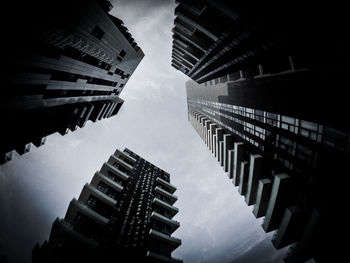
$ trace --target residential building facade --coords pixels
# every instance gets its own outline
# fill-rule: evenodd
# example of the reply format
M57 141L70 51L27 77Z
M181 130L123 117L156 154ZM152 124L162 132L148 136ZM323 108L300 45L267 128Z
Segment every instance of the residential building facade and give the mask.
M110 2L105 0L43 1L19 1L6 3L4 10L16 10L17 22L5 28L6 41L1 44L4 51L4 60L8 64L2 69L1 110L4 118L3 123L5 127L0 150L1 164L11 160L13 150L20 154L28 152L32 144L38 147L44 144L47 136L56 132L64 135L69 131L73 131L84 126L88 120L93 122L116 115L124 102L119 96L131 76L144 55L121 20L109 13L112 8Z
M289 5L281 3L271 8L267 5L243 6L231 1L219 0L178 1L176 9L173 33L173 55L172 66L193 79L186 83L188 114L189 121L219 162L248 205L254 205L253 212L256 217L264 217L263 228L266 232L276 231L272 241L276 248L290 246L284 262L304 262L312 258L317 262L334 261L339 252L339 232L334 230L335 225L344 226L336 215L338 210L345 206L346 186L335 179L339 175L349 174L350 146L350 132L345 84L348 70L347 62L346 37L341 33L345 28L347 18L341 5L309 5L296 2Z
M57 219L53 224L49 240L33 248L33 262L71 262L75 260L85 262L98 262L102 260L116 260L120 262L172 262L177 263L182 261L171 257L171 252L181 244L181 240L170 235L181 225L176 220L172 219L178 212L178 208L173 206L177 199L175 193L176 187L170 183L170 175L128 149L123 151L117 150L102 167L100 171L96 172L90 183L85 185L78 199L73 199L70 203L64 219Z

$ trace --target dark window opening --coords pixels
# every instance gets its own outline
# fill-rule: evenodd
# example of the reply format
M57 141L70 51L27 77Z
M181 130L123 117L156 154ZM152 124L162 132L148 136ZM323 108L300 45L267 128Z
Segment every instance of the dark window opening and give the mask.
M119 54L120 57L124 58L124 57L126 54L127 53L123 50L121 50Z
M101 40L102 36L103 38L104 32L101 28L96 25L91 33L93 34L91 35L94 35L97 39Z
M92 195L91 194L86 202L86 205L94 211L99 214L107 218L110 218L112 211L112 207L103 202L96 197Z
M111 65L104 62L92 56L78 50L70 46L66 46L64 49L63 55L79 60L83 62L100 68L108 71L111 67Z

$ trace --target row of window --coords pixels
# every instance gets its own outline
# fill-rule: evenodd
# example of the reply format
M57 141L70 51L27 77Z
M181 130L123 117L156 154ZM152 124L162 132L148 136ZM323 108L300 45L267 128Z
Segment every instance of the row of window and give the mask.
M247 131L253 135L257 136L261 139L265 140L270 143L276 147L301 160L305 162L314 167L315 167L317 162L318 154L309 148L291 140L267 130L261 128L250 123L245 122L240 120L243 126L245 131ZM231 121L235 121L235 118L229 115L219 112L214 111L210 109L203 107L203 115L213 120L226 129L239 136L246 141L251 144L263 151L265 150L265 147L253 138L234 129L228 125L222 122L215 116L219 116L218 115L231 120ZM281 157L274 153L274 158L282 163L287 168L293 170L297 169L292 162Z
M101 40L105 33L100 27L96 25L93 29L91 33L93 35L98 39ZM126 54L126 52L122 49L117 56L117 60L122 61L123 57L124 58Z
M300 135L316 142L325 144L337 148L338 150L350 152L350 133L342 131L336 129L312 122L278 114L234 105L211 101L197 100L189 99L189 105L194 104L192 105L195 109L197 105L204 106L215 109L222 110L258 121L271 125L278 128L281 128L295 134ZM235 118L235 121L242 124L237 118Z

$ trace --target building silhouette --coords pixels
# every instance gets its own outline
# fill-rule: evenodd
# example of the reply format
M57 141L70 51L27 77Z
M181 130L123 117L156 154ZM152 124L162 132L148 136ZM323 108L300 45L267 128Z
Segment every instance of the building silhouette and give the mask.
M302 5L297 2L290 4L280 3L273 7L265 6L244 7L232 1L179 1L175 11L172 66L192 78L186 84L189 121L215 156L233 184L243 196L247 205L254 205L253 213L257 217L265 217L262 226L266 232L276 231L272 241L276 248L290 246L284 262L304 262L312 258L317 262L331 262L336 260L339 250L341 235L334 227L345 228L336 212L345 206L346 185L337 180L337 175L349 174L350 132L345 84L348 70L345 30L347 17L341 5Z
M105 260L116 260L120 262L183 262L171 257L171 252L181 244L181 240L170 236L180 225L173 217L179 210L173 205L177 198L174 194L176 187L170 183L170 175L128 149L122 151L117 150L94 176L90 183L85 185L78 199L73 199L70 203L64 219L56 219L53 224L49 240L41 245L37 244L33 250L33 262L99 262Z
M17 23L7 23L2 18L1 23L9 25L4 28L6 40L2 41L3 58L6 63L2 68L1 108L4 128L2 134L0 153L0 164L11 160L13 150L20 154L28 152L32 144L38 147L44 144L47 136L56 132L65 135L69 130L73 131L84 126L88 120L93 122L116 115L124 102L119 95L144 55L121 20L109 13L113 6L107 1L101 0L45 1L33 0L35 1L8 1L4 6L3 10L16 10Z

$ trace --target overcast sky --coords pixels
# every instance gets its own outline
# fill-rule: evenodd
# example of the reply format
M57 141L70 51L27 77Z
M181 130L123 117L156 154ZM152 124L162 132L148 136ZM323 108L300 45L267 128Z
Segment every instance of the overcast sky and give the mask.
M263 221L255 219L252 213L252 207L248 207L228 178L188 121L185 88L187 77L170 66L171 62L172 29L175 5L173 1L146 1L116 0L112 13L122 19L138 44L144 51L145 57L132 76L121 95L125 102L117 116L94 123L89 122L85 127L65 136L56 134L49 137L45 145L39 148L32 147L31 152L20 157L14 156L13 160L0 168L0 254L7 253L10 262L30 262L32 248L36 242L41 243L48 238L52 224L56 217L64 217L70 201L74 197L78 197L84 184L90 181L93 175L117 148L123 150L126 146L149 161L171 174L171 182L178 187L176 194L179 200L174 204L181 210L175 218L182 226L172 235L182 239L182 245L173 252L173 256L182 259L187 263L205 262L228 263L240 256L267 238L271 240L271 234L265 234L260 226ZM264 247L266 262L280 262L284 252L276 252L271 244Z

